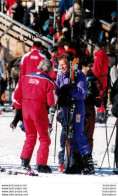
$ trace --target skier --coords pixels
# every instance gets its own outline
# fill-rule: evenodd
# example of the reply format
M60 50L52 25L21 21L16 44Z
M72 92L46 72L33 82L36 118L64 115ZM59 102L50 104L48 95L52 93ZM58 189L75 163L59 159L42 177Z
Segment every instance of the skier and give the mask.
M95 126L95 106L98 107L100 107L102 103L102 101L99 96L100 92L102 88L102 85L100 81L97 77L95 77L92 71L92 68L93 60L90 56L86 55L88 56L83 56L81 60L80 59L79 68L84 73L87 79L87 94L85 98L85 115L84 128L84 132L88 140L91 150L92 152L93 150L93 137Z
M63 28L64 24L65 16L66 12L69 8L73 6L73 0L61 0L59 4L59 10L58 17L59 17L61 21L61 25Z
M41 42L38 42L34 41L32 48L31 46L31 51L25 54L24 55L22 58L20 63L21 77L27 74L33 73L33 72L37 71L37 67L40 62L41 61L47 57L41 52L42 48L42 46ZM11 128L15 128L16 127L19 120L23 121L22 120L22 112L19 110L17 110L15 114L15 116L13 120L10 125Z
M102 45L103 44L98 43L96 45L95 43L94 55L93 72L96 77L100 80L103 86L103 90L101 92L101 98L106 95L105 94L107 89L107 79L109 64L109 59L108 55L107 55L105 50ZM96 122L105 123L107 118L106 119L107 114L106 105L105 101L106 101L104 97L104 104L100 106L102 107L97 108L97 113Z
M14 94L14 107L17 109L22 109L22 112L24 125L26 132L26 138L22 151L21 155L22 165L25 169L29 168L31 166L29 164L31 159L36 142L37 138L37 133L39 136L39 140L40 144L39 148L37 152L37 160L36 162L37 166L36 168L38 172L47 173L52 173L51 169L47 165L49 149L49 146L51 142L50 139L48 132L49 125L48 114L48 109L46 109L50 106L53 106L55 103L55 86L52 80L48 75L50 71L52 68L52 62L47 59L43 59L39 64L37 68L38 71L31 74L26 75L20 79L20 80ZM43 111L43 116L42 114Z
M69 84L70 84L70 80L69 76L70 70L69 71L70 65L70 56L66 53L59 57L59 64L61 68L62 73L59 77L56 82L56 87L57 93L59 100L58 104L62 107L64 115L64 120L63 127L61 135L61 143L62 151L60 151L59 156L59 170L63 171L64 158L65 144L65 135L63 131L65 131L67 124L67 109L68 107L67 102L67 98L68 96L73 97L76 103L76 107L74 113L73 121L74 127L74 133L73 138L70 139L70 144L71 156L73 160L75 154L79 152L82 156L83 160L83 173L86 174L90 174L94 173L94 169L91 152L88 142L84 134L84 118L85 114L84 103L84 98L86 94L87 89L86 82L86 78L84 74L79 70L78 70L77 74L77 78L75 86L71 88ZM74 159L70 166L70 172L74 173L78 171L73 171L75 167L74 163Z
M41 42L38 42L34 41L32 48L31 46L31 51L27 53L22 57L20 66L21 72L21 77L27 74L32 73L35 71L36 71L37 67L41 60L45 59L46 57L41 51L42 47L43 47Z

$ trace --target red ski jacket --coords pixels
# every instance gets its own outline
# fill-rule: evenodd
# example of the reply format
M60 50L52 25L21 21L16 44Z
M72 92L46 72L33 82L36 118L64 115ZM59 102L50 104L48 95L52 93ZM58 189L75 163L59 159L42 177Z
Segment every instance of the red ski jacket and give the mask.
M103 91L105 91L107 86L107 78L109 63L109 58L105 51L106 50L100 50L95 53L94 54L95 57L93 65L93 72L96 77L99 78L102 83L103 87Z
M9 12L9 16L11 16L11 9L12 5L18 1L19 0L6 0L5 2L8 10Z
M21 77L27 74L32 73L37 71L37 66L39 65L40 61L45 59L47 57L43 54L42 54L39 48L35 46L34 45L31 49L31 51L27 53L22 57L20 66L21 72Z
M45 111L47 107L52 106L53 106L55 103L56 105L54 96L55 94L55 85L53 81L49 76L49 75L44 72L40 70L37 71L39 72L35 72L28 75L23 76L19 81L18 86L15 91L14 94L14 101L13 99L14 107L17 109L21 109L23 106L26 110L23 111L26 112L27 112L27 108L25 108L25 105L26 102L35 106L36 107L32 107L32 109L31 113L33 114L33 111L35 114L35 110L38 110L38 108L42 108L42 110L44 117L45 115ZM44 111L43 109L44 107L45 109ZM36 106L37 104L37 108Z

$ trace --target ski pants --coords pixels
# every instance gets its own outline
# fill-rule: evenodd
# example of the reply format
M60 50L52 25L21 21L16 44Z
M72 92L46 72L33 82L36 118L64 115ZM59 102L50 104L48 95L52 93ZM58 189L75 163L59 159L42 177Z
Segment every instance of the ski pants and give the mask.
M104 96L107 88L107 75L106 75L102 77L99 77L100 80L102 84L103 88L103 90L101 90L100 95L101 98ZM106 106L105 105L101 105L98 109L97 107L97 112L101 112L104 113L105 111ZM105 99L105 98L104 97L104 99ZM104 101L105 103L105 100Z
M45 104L42 103L39 107L39 103L36 104L34 101L29 103L28 101L24 101L22 109L24 126L26 131L26 140L25 140L21 155L21 158L25 158L29 160L31 160L31 159L35 145L36 145L37 135L39 135L39 140L40 144L37 153L37 157L36 164L45 165L47 165L48 156L49 152L49 146L51 142L50 139L48 132L49 123L48 116L48 112ZM43 110L43 115L42 113Z
M89 144L86 137L84 133L84 115L81 115L80 121L77 122L76 117L77 113L75 111L74 116L74 134L72 139L71 140L71 152L80 152L81 155L87 154L91 153L91 148L90 150Z
M93 137L95 126L95 109L94 105L87 105L85 110L85 114L84 129L84 133L87 138L87 139L89 143L90 149L91 147L91 152L93 149Z
M63 164L64 162L65 146L66 140L66 138L64 128L63 126L62 129L60 137L60 147L61 149L58 155L59 163L59 164Z

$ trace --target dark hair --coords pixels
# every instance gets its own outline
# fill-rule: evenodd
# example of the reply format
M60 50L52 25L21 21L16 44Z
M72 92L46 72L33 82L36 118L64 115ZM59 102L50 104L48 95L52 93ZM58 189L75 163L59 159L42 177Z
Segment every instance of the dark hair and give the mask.
M33 43L33 47L34 46L41 48L43 47L41 42L39 41L40 42L34 41Z
M49 48L49 52L53 52L58 51L58 50L57 46L52 46Z
M83 56L80 61L79 64L79 69L82 69L82 65L83 66L87 67L89 65L87 64L93 63L93 60L91 56L87 55L85 56Z

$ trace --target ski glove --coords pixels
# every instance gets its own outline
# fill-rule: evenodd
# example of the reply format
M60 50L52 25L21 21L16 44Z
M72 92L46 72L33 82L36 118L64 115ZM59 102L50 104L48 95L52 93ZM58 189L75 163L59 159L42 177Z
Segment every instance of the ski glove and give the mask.
M68 105L68 101L70 96L69 93L70 87L71 89L70 85L66 85L62 86L62 88L60 90L58 99L58 103L60 107L63 107Z

